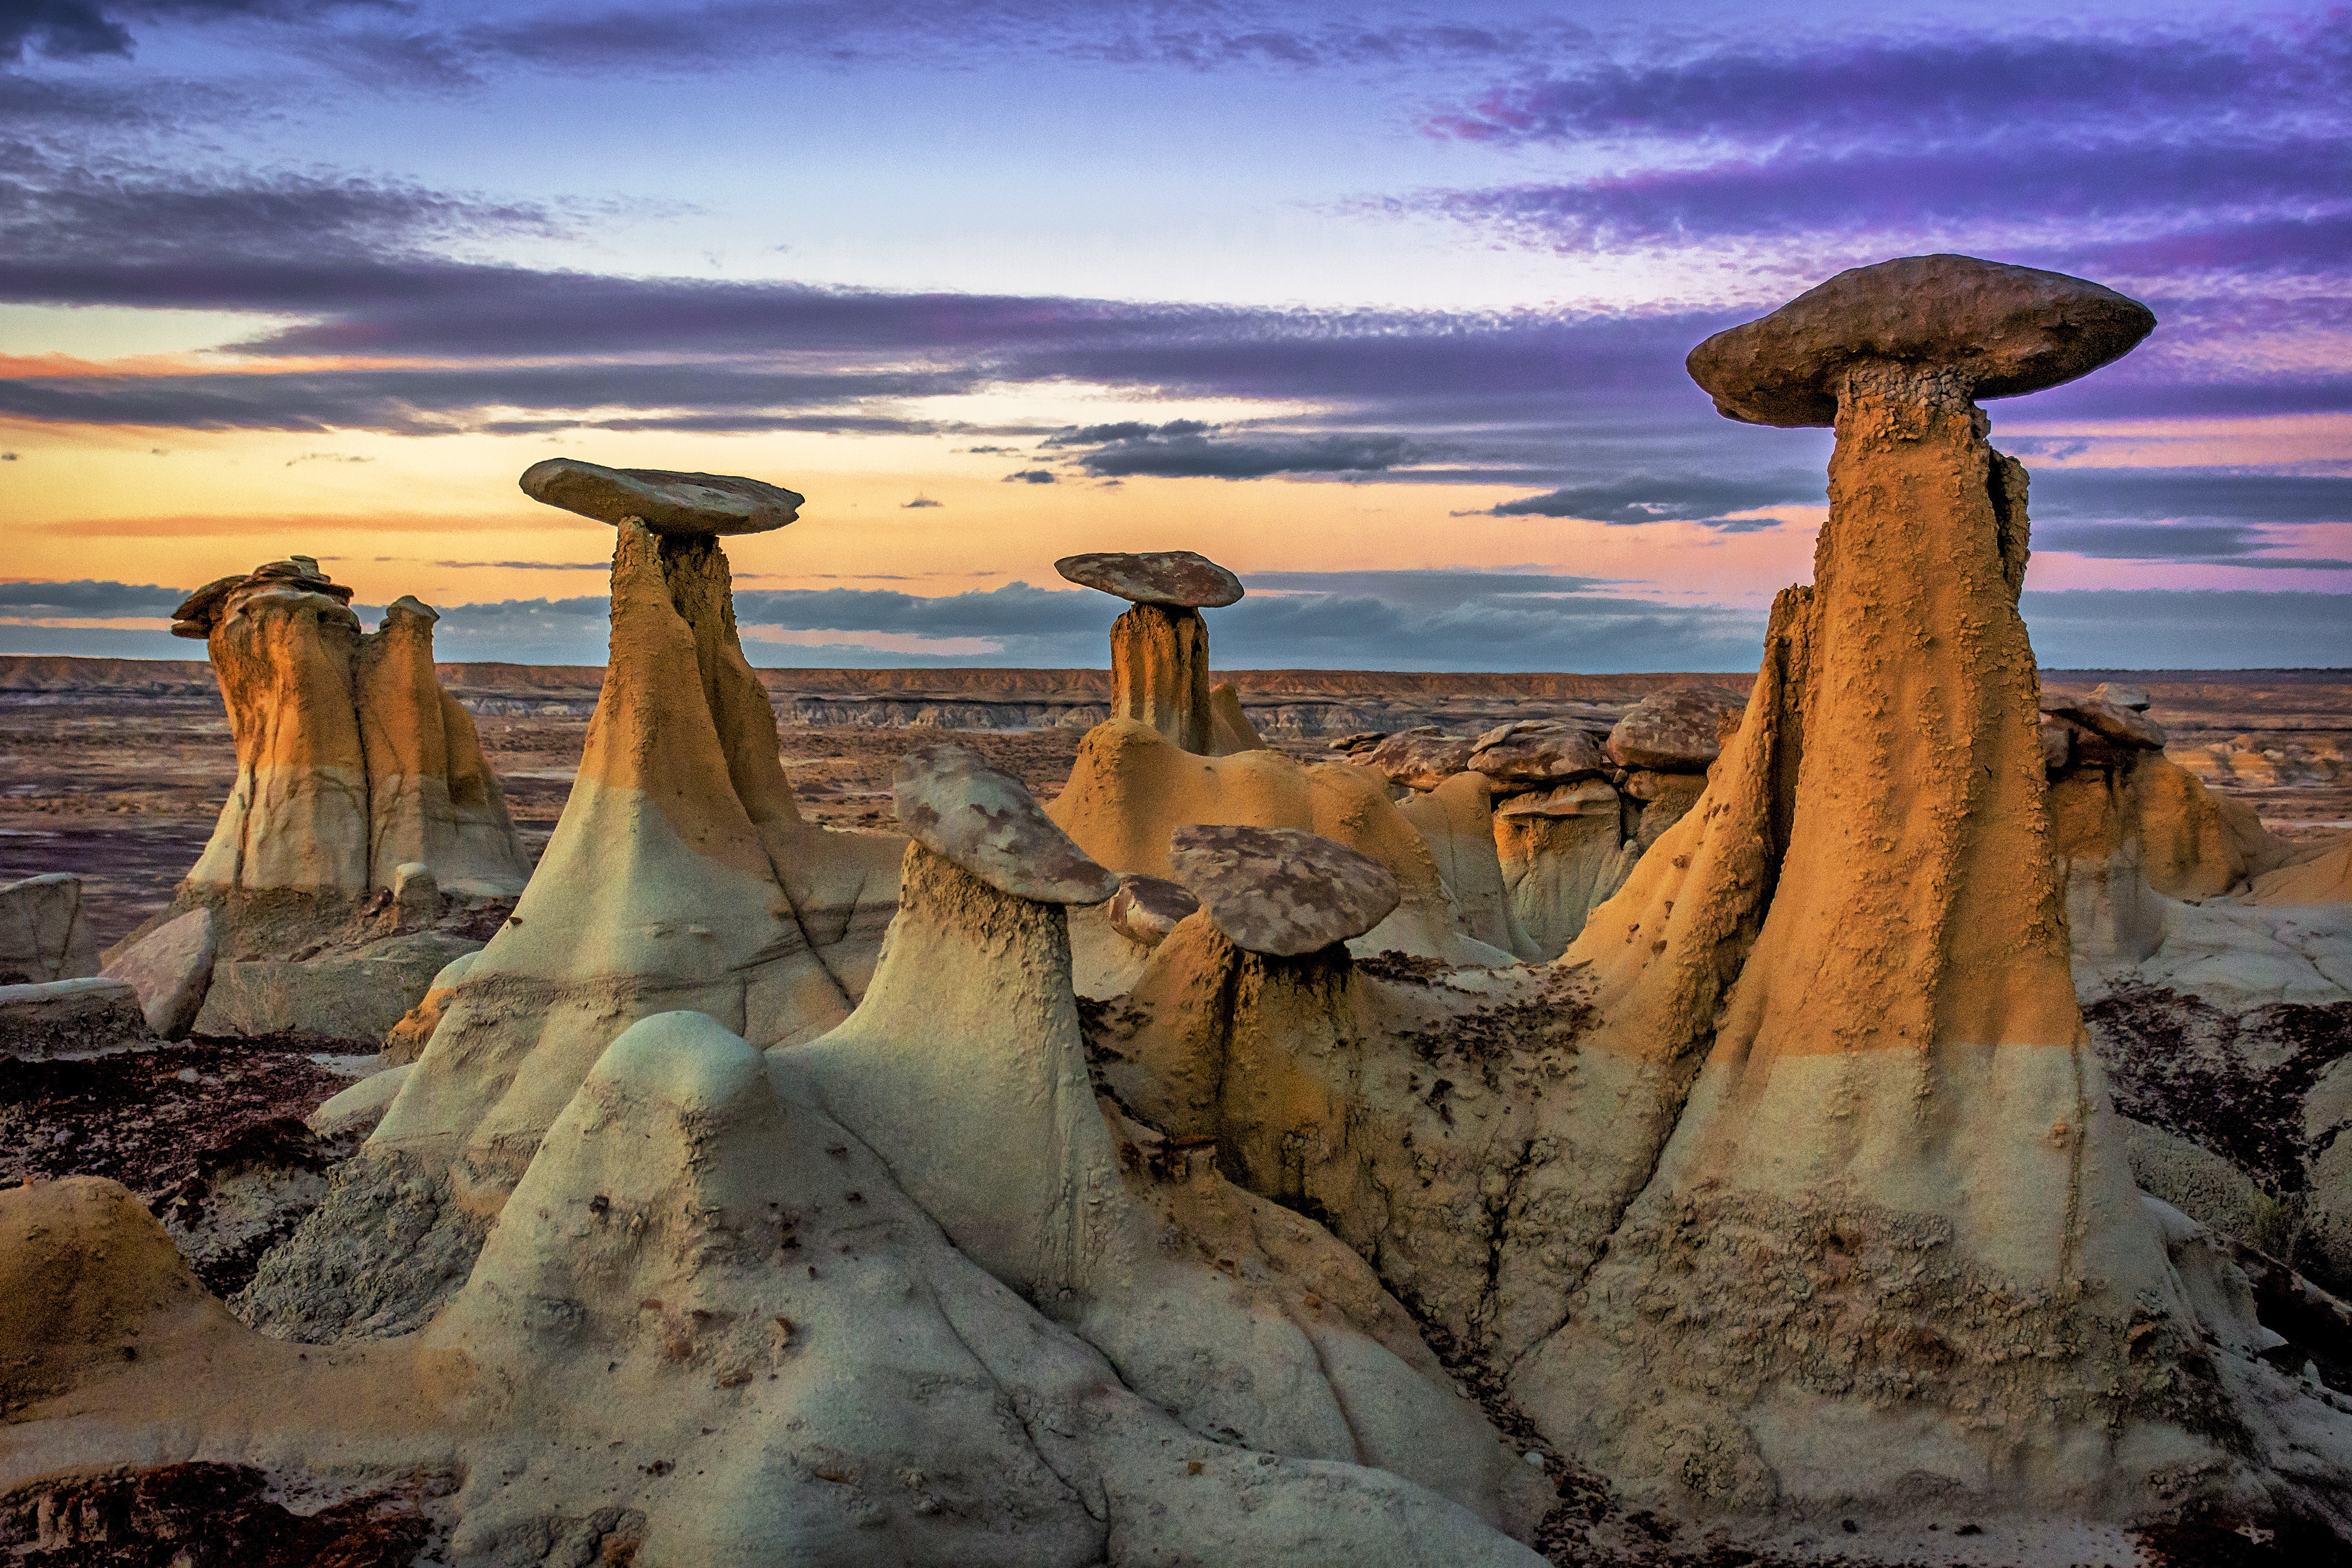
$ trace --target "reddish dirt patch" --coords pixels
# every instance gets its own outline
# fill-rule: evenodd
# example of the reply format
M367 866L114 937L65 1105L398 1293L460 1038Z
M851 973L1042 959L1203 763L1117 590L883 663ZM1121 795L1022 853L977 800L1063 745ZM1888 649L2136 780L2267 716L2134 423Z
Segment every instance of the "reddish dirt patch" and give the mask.
M429 1524L410 1495L380 1493L348 1500L302 1516L265 1497L269 1478L248 1467L214 1463L191 1463L31 1486L0 1498L0 1552L13 1562L40 1568L406 1568L431 1534Z

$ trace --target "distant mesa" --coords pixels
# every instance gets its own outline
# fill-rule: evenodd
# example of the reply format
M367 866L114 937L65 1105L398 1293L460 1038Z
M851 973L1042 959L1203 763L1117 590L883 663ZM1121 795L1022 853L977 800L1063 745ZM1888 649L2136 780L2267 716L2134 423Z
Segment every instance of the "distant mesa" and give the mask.
M1080 585L1106 592L1137 604L1185 608L1223 607L1241 600L1245 591L1234 573L1192 551L1166 552L1081 553L1056 561L1055 569L1064 578Z
M795 492L748 478L654 469L608 468L574 459L554 458L530 466L518 481L525 493L543 503L615 525L627 518L636 517L656 533L686 537L751 534L779 529L795 521L805 498Z
M1777 426L1827 426L1836 422L1840 385L1849 372L1874 362L1948 372L1963 398L2007 397L2036 392L2075 379L2127 353L2155 328L2156 317L2145 305L2097 284L2060 273L1943 254L1900 258L1843 272L1766 316L1715 334L1690 352L1685 367L1727 418Z

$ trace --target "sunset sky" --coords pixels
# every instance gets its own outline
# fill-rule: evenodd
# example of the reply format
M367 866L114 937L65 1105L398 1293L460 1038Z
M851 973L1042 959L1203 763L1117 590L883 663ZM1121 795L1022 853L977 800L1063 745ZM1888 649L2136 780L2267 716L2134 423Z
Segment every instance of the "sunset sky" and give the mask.
M161 618L188 588L293 551L316 555L369 606L408 592L443 609L442 658L601 662L610 529L530 503L514 478L542 457L758 476L810 498L793 528L730 544L747 646L758 664L1099 664L1116 601L1062 584L1050 563L1077 550L1192 547L1240 572L1251 596L1211 622L1222 667L1608 669L1751 668L1771 593L1809 576L1830 437L1725 422L1681 369L1688 347L1851 265L1941 249L2079 273L2147 300L2162 324L2130 359L2070 387L1990 406L1996 441L2033 470L2027 617L2045 664L2352 666L2352 12L2338 6L1949 5L1930 23L1875 4L1363 5L1071 3L540 4L499 0L0 0L0 651L191 656Z

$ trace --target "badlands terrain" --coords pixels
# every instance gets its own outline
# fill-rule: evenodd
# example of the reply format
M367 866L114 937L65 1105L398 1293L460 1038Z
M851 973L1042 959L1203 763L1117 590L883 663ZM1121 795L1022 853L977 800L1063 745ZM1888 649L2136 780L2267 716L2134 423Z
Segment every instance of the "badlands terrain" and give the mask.
M754 672L737 640L726 539L788 526L804 498L761 479L544 460L520 489L613 534L611 660L602 672L436 666L433 607L399 597L371 629L312 558L236 564L174 612L201 665L23 660L10 668L1 952L0 1552L36 1564L806 1565L2298 1563L2344 1560L2352 1532L2352 900L2339 672L2039 671L2017 606L2031 548L2029 470L1993 447L1979 406L2096 372L2152 330L2146 307L2082 279L1940 255L1858 268L1692 350L1687 368L1727 418L1837 431L1813 581L1779 592L1755 672L1433 677L1219 671L1203 616L1247 585L1191 551L1071 555L1056 569L1104 597L1108 672Z

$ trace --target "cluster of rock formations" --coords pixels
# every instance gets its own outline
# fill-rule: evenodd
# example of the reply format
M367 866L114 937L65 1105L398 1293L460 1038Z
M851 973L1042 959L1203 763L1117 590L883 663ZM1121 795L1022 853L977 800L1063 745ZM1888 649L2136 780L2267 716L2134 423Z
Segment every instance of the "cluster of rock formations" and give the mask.
M298 1032L373 1043L416 1001L436 972L481 943L478 929L505 913L530 872L469 715L439 687L432 658L433 610L409 596L394 601L373 633L348 606L352 590L331 581L309 557L292 557L206 584L174 611L173 634L205 640L227 709L239 773L207 846L169 908L108 952L105 973L135 987L152 1028L164 1037Z
M2017 605L2028 541L2023 468L1990 447L1978 399L2054 385L2125 353L2154 323L2137 304L2075 279L1942 256L1859 269L1694 351L1692 373L1732 417L1836 427L1814 583L1782 593L1751 691L1664 690L1612 720L1360 736L1312 764L1265 748L1208 679L1202 606L1239 596L1230 574L1186 554L1073 558L1065 574L1130 600L1112 636L1117 701L1050 805L953 745L909 753L895 782L902 838L803 824L777 763L774 717L736 641L721 534L789 522L800 498L754 481L551 462L524 476L530 494L614 525L612 658L573 795L536 874L488 944L437 976L394 1065L320 1108L320 1123L373 1132L230 1309L202 1291L165 1231L117 1185L76 1178L0 1194L0 1508L68 1518L84 1471L201 1458L431 1536L446 1563L1511 1563L1636 1559L1675 1529L1769 1560L2000 1561L2125 1552L2136 1526L2352 1540L2352 1405L2338 1386L2352 1310L2242 1236L2134 1185L2149 1161L2114 1103L2075 987L2126 963L2140 891L2205 919L2335 887L2166 765L2136 692L2042 693ZM2151 961L2189 938L2168 905ZM2069 925L2105 921L2101 957Z

